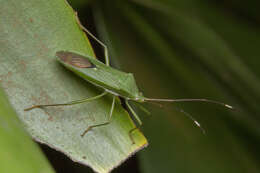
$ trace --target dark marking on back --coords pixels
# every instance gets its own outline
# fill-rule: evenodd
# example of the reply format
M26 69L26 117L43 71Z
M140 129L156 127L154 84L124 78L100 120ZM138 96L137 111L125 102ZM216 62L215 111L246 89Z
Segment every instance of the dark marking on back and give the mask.
M95 68L96 66L88 60L88 59L81 55L75 53L64 51L58 51L57 53L56 51L56 56L62 61L65 63L66 63L79 68Z

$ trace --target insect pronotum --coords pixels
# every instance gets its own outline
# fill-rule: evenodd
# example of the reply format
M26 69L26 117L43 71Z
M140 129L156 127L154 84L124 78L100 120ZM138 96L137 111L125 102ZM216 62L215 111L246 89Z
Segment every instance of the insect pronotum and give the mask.
M140 102L138 103L149 102L207 102L216 104L224 106L230 109L233 109L233 107L224 103L212 100L204 99L160 99L150 98L144 97L137 87L135 80L132 74L123 72L116 69L112 68L109 64L108 50L106 45L99 40L85 28L79 23L79 24L84 31L88 34L102 46L103 46L105 54L105 64L93 57L70 51L60 51L56 52L56 55L58 62L65 66L65 67L92 84L105 90L100 94L94 97L74 101L66 103L58 104L34 105L31 107L24 110L28 111L35 108L40 108L52 106L62 106L78 104L98 99L108 94L112 94L113 98L109 115L107 122L99 124L92 125L87 128L81 135L82 137L90 130L97 127L107 125L111 122L111 117L112 117L115 104L115 99L119 96L124 99L127 107L140 126L142 125L142 122L131 106L130 107L129 101ZM192 119L194 123L204 131L200 126L200 125L194 118L187 114L183 111L181 111L191 119ZM137 129L137 127L129 131L129 136L133 144L135 143L134 138L133 140L132 132Z

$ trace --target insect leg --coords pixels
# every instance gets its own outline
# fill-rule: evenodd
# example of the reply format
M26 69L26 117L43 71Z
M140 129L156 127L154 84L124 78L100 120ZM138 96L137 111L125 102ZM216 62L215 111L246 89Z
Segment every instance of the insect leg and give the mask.
M136 119L140 126L142 125L142 122L138 115L137 115L133 109L130 105L128 101L129 100L126 100L126 104L129 109L133 115L135 119Z
M138 115L137 115L133 109L130 105L128 101L129 100L126 100L126 104L130 111L133 115L134 117L137 121L139 125L139 127L142 125L142 122ZM140 129L137 127L134 128L129 131L129 136L132 142L132 144L135 144L135 142L133 138L132 134L135 130L139 130Z
M28 111L33 109L36 108L40 108L52 106L66 106L71 105L78 104L90 101L95 100L102 97L107 94L107 92L103 92L102 94L92 97L79 100L73 101L66 103L58 104L54 104L38 105L34 105L31 107L24 109L24 111Z
M116 96L113 96L113 99L111 107L108 121L104 123L93 125L89 126L81 135L81 137L85 137L83 136L90 130L96 127L107 125L111 122L111 120L113 112L115 106L115 102Z
M151 113L148 111L150 110L148 110L140 104L141 103L136 102L136 105L145 113L149 116L151 116Z
M107 66L111 65L110 64L109 60L108 49L106 45L96 37L87 29L82 25L78 17L77 13L75 13L76 15L76 20L81 29L84 31L96 41L104 48L105 60Z

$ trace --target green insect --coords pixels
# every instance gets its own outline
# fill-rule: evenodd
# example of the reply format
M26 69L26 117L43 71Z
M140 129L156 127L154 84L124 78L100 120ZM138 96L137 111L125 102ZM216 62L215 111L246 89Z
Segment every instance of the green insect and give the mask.
M83 103L90 101L95 100L109 94L113 96L112 103L109 115L107 122L90 126L81 134L82 137L90 130L97 127L107 125L111 122L111 117L112 117L115 104L116 97L120 97L124 99L127 107L130 111L140 126L142 125L142 122L131 106L130 107L129 101L140 102L138 103L149 102L208 102L218 104L226 107L233 110L233 107L229 105L219 102L211 100L205 99L157 99L144 97L137 87L133 74L123 72L113 68L109 64L109 60L107 46L99 40L85 28L81 25L82 29L87 33L100 44L104 47L106 64L105 64L93 57L69 51L60 51L56 52L56 55L58 62L82 78L96 86L101 88L104 90L101 94L94 97L83 99L61 104L34 105L31 107L24 110L28 111L35 108L40 108L52 106L62 106L78 104ZM129 131L129 136L133 144L135 143L131 133L138 128L137 127ZM187 114L185 114L191 118L197 126L201 128L199 123L197 121Z

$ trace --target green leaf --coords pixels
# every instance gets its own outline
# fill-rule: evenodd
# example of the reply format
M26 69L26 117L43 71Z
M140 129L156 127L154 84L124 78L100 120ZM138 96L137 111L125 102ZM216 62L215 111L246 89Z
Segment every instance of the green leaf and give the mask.
M77 22L74 12L64 0L48 0L44 1L38 0L26 0L19 2L12 0L7 1L1 0L0 13L0 53L0 77L1 83L13 107L29 133L31 134L34 139L64 153L73 160L89 166L97 172L108 172L121 163L132 154L147 145L146 140L140 131L134 133L135 144L133 146L128 134L128 131L135 127L129 116L117 100L116 105L111 124L98 128L92 130L82 138L81 135L88 126L106 121L109 113L112 101L110 96L105 98L83 104L64 107L54 107L42 109L35 109L25 113L24 109L35 104L41 104L62 103L80 99L97 95L102 92L92 85L79 78L58 64L55 59L55 52L62 50L81 52L94 57L94 54L85 34L82 31Z
M12 108L9 103L1 88L0 89L0 161L1 159L0 166L0 172L4 172L15 173L19 172L22 173L34 173L41 172L50 173L54 172L43 155L38 147L34 144L30 138L25 132L21 124Z

